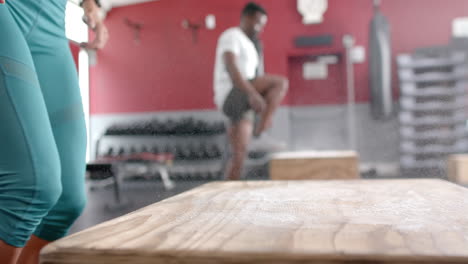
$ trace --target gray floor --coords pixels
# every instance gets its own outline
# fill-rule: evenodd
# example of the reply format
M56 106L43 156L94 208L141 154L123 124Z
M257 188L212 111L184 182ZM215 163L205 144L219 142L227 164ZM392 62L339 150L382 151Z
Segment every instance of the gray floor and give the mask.
M169 191L165 189L162 182L159 178L148 180L143 180L140 178L129 181L125 181L122 185L121 192L122 202L116 203L114 188L112 184L106 184L107 187L95 188L90 188L105 181L88 182L87 195L88 200L86 208L80 217L71 228L70 233L74 233L98 224L129 213L146 206L181 193L206 183L211 182L206 180L174 180L175 188ZM250 180L263 180L268 179L268 166L255 166L249 168L246 173L246 178Z

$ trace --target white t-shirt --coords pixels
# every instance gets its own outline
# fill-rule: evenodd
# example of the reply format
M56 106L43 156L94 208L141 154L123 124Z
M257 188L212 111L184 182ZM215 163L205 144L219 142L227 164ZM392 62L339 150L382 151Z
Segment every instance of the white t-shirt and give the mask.
M236 63L241 74L247 81L255 78L260 59L254 44L239 27L235 27L225 30L218 39L214 71L214 99L215 103L219 109L222 109L225 99L233 87L233 83L225 66L223 58L223 54L226 52L231 52L236 55L237 58Z

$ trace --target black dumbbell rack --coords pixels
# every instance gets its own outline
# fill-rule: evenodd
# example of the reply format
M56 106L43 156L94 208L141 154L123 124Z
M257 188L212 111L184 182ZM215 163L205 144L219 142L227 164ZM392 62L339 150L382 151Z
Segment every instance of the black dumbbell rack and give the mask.
M138 153L171 154L174 158L172 165L168 169L171 178L175 180L212 180L221 179L224 168L226 148L226 139L224 122L208 122L188 117L187 118L159 120L161 119L155 119L124 124L117 124L110 126L102 137L98 140L95 155L97 159L104 157L113 157Z

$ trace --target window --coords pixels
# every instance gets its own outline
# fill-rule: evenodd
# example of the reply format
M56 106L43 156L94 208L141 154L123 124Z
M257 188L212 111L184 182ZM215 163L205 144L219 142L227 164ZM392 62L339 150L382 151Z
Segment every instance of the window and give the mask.
M88 29L86 24L82 20L84 13L82 9L78 4L78 0L69 0L67 4L66 11L66 16L65 21L67 38L75 42L79 43L88 41Z
M77 0L69 0L67 4L65 22L67 38L72 42L78 43L87 42L88 40L88 28L82 19L84 13ZM89 146L90 132L90 124L89 119L90 115L89 110L90 101L89 94L89 56L85 49L79 51L78 62L79 83L83 104L87 131L88 145L86 157L88 162L90 158Z

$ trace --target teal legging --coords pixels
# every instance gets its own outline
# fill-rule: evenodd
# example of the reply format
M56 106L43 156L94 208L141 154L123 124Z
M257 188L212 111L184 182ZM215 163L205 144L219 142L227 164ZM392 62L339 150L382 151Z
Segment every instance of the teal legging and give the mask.
M7 0L7 4L0 6L0 240L15 247L23 247L32 234L49 242L65 236L71 225L83 210L86 200L84 184L86 141L86 131L81 99L75 67L64 31L64 17L66 0Z

